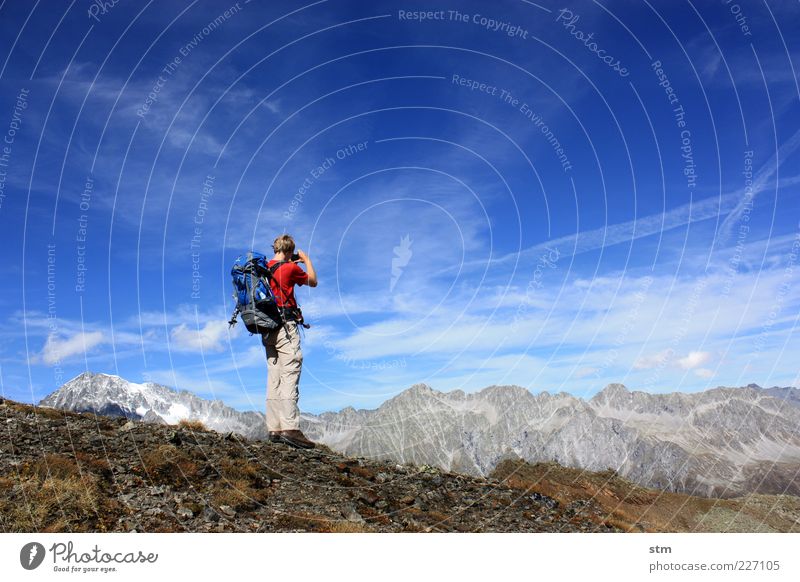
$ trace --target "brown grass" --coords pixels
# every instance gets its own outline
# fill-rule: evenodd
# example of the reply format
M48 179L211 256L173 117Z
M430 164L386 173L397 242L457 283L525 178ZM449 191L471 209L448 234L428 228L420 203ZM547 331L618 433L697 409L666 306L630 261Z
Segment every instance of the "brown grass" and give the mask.
M0 478L0 512L3 516L3 530L10 532L72 532L105 531L112 525L119 510L118 505L105 496L102 477L90 471L80 468L75 460L64 456L50 454L22 466L18 478Z
M178 427L192 431L210 432L209 430L201 421L197 420L190 420L184 419L178 422Z
M49 419L60 420L58 419L63 419L69 414L65 411L41 406L32 407L35 413L39 416Z
M221 475L225 478L232 480L256 480L261 478L261 470L258 465L244 461L240 459L223 459L218 468Z
M217 468L222 479L216 483L212 493L213 500L219 505L228 505L238 511L253 508L266 502L272 492L269 488L269 479L264 479L264 473L258 465L238 459L224 459Z
M181 485L193 480L197 477L199 470L198 466L190 457L173 445L164 444L153 450L148 451L142 455L143 469L148 476L156 483L175 486Z
M112 478L112 472L110 464L107 460L98 458L89 453L78 451L75 455L77 464L81 469L83 471L89 471L98 475L110 481Z
M236 480L218 484L211 492L213 501L218 505L227 505L238 511L253 509L259 505L264 504L271 495L271 490L263 488L259 488L253 487L252 482L248 480Z
M564 506L576 500L589 500L605 514L604 522L625 531L667 532L724 531L728 528L735 528L739 531L762 531L767 528L782 532L796 531L800 510L800 500L792 496L764 496L767 500L765 504L753 503L754 496L729 499L714 499L648 489L625 480L611 470L595 473L560 466L556 463L541 463L529 464L522 461L507 461L500 464L492 475L510 487L549 496ZM729 516L737 516L733 521Z
M327 529L328 533L366 533L374 531L365 524L361 523L345 521L335 521L330 523Z
M330 533L363 533L375 531L366 523L355 522L339 519L331 519L330 517L311 514L299 513L301 514L285 514L280 516L276 521L276 529L282 529L301 530L305 532Z

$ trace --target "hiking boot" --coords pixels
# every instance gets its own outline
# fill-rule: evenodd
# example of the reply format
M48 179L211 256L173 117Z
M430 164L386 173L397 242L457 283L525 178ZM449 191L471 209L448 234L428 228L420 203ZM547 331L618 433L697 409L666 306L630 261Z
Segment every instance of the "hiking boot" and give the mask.
M303 433L299 430L286 430L280 432L280 439L285 443L297 448L310 449L315 447L315 443L307 439Z
M279 442L281 442L280 433L280 431L269 431L268 435L269 441L274 443Z

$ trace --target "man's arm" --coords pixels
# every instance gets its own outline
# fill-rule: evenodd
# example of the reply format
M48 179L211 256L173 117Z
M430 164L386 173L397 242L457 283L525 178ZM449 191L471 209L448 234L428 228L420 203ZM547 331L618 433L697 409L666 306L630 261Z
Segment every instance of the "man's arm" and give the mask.
M303 263L305 263L308 276L308 285L311 287L316 287L318 282L316 273L313 264L308 256L302 250L298 250L297 253Z

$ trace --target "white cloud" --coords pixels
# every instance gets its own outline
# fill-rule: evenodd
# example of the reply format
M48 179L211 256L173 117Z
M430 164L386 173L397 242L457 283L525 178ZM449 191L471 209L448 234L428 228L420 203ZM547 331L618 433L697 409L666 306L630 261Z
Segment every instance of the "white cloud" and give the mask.
M224 350L223 340L228 337L228 325L226 321L209 321L201 328L191 328L184 323L172 329L170 333L172 343L172 347L179 351L187 351L218 352ZM235 334L238 328L233 328L231 335Z
M688 370L697 368L707 362L711 359L711 355L709 352L693 351L686 356L677 360L677 364L682 368Z
M240 409L260 409L263 405L263 397L254 398L255 395L265 394L266 372L264 376L264 384L256 390L249 383L242 384L233 376L217 377L211 373L210 369L204 371L201 367L193 366L187 372L177 368L153 370L148 373L148 380L178 390L186 390L206 399L223 401L225 405Z
M94 347L106 341L104 334L98 330L94 332L80 332L68 337L54 333L49 335L42 351L39 357L45 364L52 365L56 364L64 360L76 355L85 353Z
M665 364L670 357L671 353L670 350L663 350L654 354L639 357L634 363L634 368L639 370L656 368Z
M582 367L573 372L572 377L576 379L580 379L597 373L601 371L601 368L591 367Z
M711 353L703 351L691 351L686 355L681 357L670 349L666 349L653 354L641 356L634 362L634 368L639 370L659 368L667 365L673 368L679 368L685 370L696 370L696 375L703 377L711 377L708 375L703 375L711 372L708 370L701 371L699 367L708 362L712 357Z
M696 370L695 369L694 374L697 376L701 378L708 379L714 376L714 372L712 370L704 368L700 368Z

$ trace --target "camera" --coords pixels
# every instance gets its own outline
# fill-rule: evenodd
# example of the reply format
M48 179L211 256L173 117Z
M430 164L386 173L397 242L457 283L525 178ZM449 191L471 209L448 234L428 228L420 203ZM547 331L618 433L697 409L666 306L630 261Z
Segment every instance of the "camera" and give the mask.
M293 253L290 260L294 262L300 261L300 257L299 254L295 253Z

